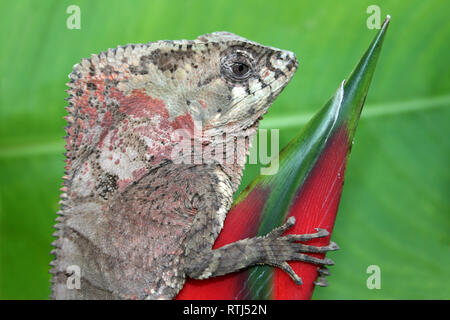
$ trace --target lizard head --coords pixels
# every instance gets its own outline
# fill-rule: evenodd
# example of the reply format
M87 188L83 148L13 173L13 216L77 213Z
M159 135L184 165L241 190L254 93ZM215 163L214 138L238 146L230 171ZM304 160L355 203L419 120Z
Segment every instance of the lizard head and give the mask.
M191 104L190 110L194 119L201 121L205 129L219 133L223 131L239 132L255 125L260 118L268 109L271 104L291 79L297 68L298 63L294 53L262 45L228 32L218 32L198 37L197 49L203 57L203 62L196 75L197 90L195 92L198 104Z
M177 152L179 143L173 139L173 133L179 129L193 132L201 132L201 145L215 146L221 143L217 137L227 136L229 140L245 136L244 151L238 151L230 170L233 176L240 176L251 136L255 133L258 121L295 73L298 63L293 53L261 45L226 31L202 35L195 40L160 41L143 44L120 46L82 60L69 76L68 123L66 140L67 158L66 172L76 172L82 165L90 175L96 169L102 177L108 174L118 181L119 190L123 190L153 167L168 159L174 161L179 157L190 157L189 152ZM87 194L90 190L80 188ZM80 180L80 186L85 186L84 182ZM213 137L208 142L206 137Z

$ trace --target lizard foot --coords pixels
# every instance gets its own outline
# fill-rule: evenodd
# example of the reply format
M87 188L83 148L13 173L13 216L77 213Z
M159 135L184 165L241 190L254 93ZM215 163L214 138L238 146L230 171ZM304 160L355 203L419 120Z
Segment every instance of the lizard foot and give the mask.
M316 284L326 286L326 281L323 276L329 274L328 270L323 266L328 265L335 265L331 259L327 258L322 259L310 256L304 253L325 253L329 251L334 251L339 249L338 245L332 241L326 246L315 246L298 243L295 241L305 241L317 238L325 237L329 235L328 230L316 228L317 232L310 234L303 234L299 235L293 234L282 236L283 233L295 224L295 217L290 217L285 224L280 227L273 230L265 236L260 239L264 240L262 245L265 251L265 258L263 263L281 268L284 271L292 278L295 283L302 284L302 280L293 270L287 262L290 261L301 261L319 265L319 271L320 277Z
M317 268L319 275L318 279L313 283L318 286L324 287L328 286L328 282L325 276L329 276L331 274L326 266L322 266Z

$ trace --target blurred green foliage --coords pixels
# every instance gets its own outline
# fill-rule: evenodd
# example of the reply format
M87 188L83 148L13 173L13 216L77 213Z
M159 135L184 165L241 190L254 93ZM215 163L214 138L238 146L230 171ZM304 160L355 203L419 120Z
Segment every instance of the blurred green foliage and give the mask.
M163 39L193 39L204 33L227 30L264 44L294 51L300 60L299 70L291 83L276 101L262 122L264 128L280 128L280 146L284 146L327 100L350 72L376 32L367 28L367 7L375 3L381 8L382 18L389 13L392 20L357 132L346 175L346 181L333 237L342 249L329 255L337 264L331 268L330 287L316 289L314 299L450 299L449 251L450 237L449 167L450 153L449 127L450 117L450 3L444 0L420 1L233 1L30 1L1 1L0 9L0 299L46 299L49 293L49 251L63 168L63 142L65 83L73 65L90 54L128 43L142 43ZM73 3L81 7L81 30L70 30L66 28L67 7ZM378 265L381 269L381 290L369 290L366 285L368 265ZM258 173L258 165L248 165L242 185L248 184Z

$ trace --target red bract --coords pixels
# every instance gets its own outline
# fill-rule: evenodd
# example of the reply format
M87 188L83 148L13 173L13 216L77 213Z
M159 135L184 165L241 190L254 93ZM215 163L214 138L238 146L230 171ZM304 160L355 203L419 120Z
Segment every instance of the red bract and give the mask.
M332 232L341 195L344 180L344 176L348 151L348 136L345 128L340 128L331 138L327 145L307 179L296 195L293 203L289 211L289 216L296 216L296 223L294 227L286 233L290 234L296 234L315 233L314 227L325 229ZM292 281L289 276L280 270L276 269L274 275L274 282L273 299L310 299L312 295L314 287L314 281L318 278L317 266L299 262L291 262L290 264L295 272L302 277L303 285L299 286L292 285ZM308 242L309 245L323 246L329 243L330 236L324 238L314 239ZM326 254L310 254L317 257L323 258Z

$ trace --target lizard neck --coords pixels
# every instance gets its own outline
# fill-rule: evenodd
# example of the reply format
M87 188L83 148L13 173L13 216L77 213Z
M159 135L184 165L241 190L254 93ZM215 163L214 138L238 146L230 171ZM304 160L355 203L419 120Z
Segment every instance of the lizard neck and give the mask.
M235 131L231 131L221 135L215 135L210 141L209 147L205 151L209 149L214 149L215 160L217 161L222 170L230 179L233 191L235 193L240 184L242 176L253 138L256 133L257 126L256 124L244 130ZM208 155L204 154L203 159L207 159Z
M222 127L206 128L202 130L195 130L192 132L183 131L184 133L180 134L181 139L175 143L171 155L171 161L177 164L200 165L204 164L217 165L228 176L231 183L233 192L237 190L239 186L249 150L251 146L251 141L256 133L258 122L246 128L236 125L230 125L226 127Z

